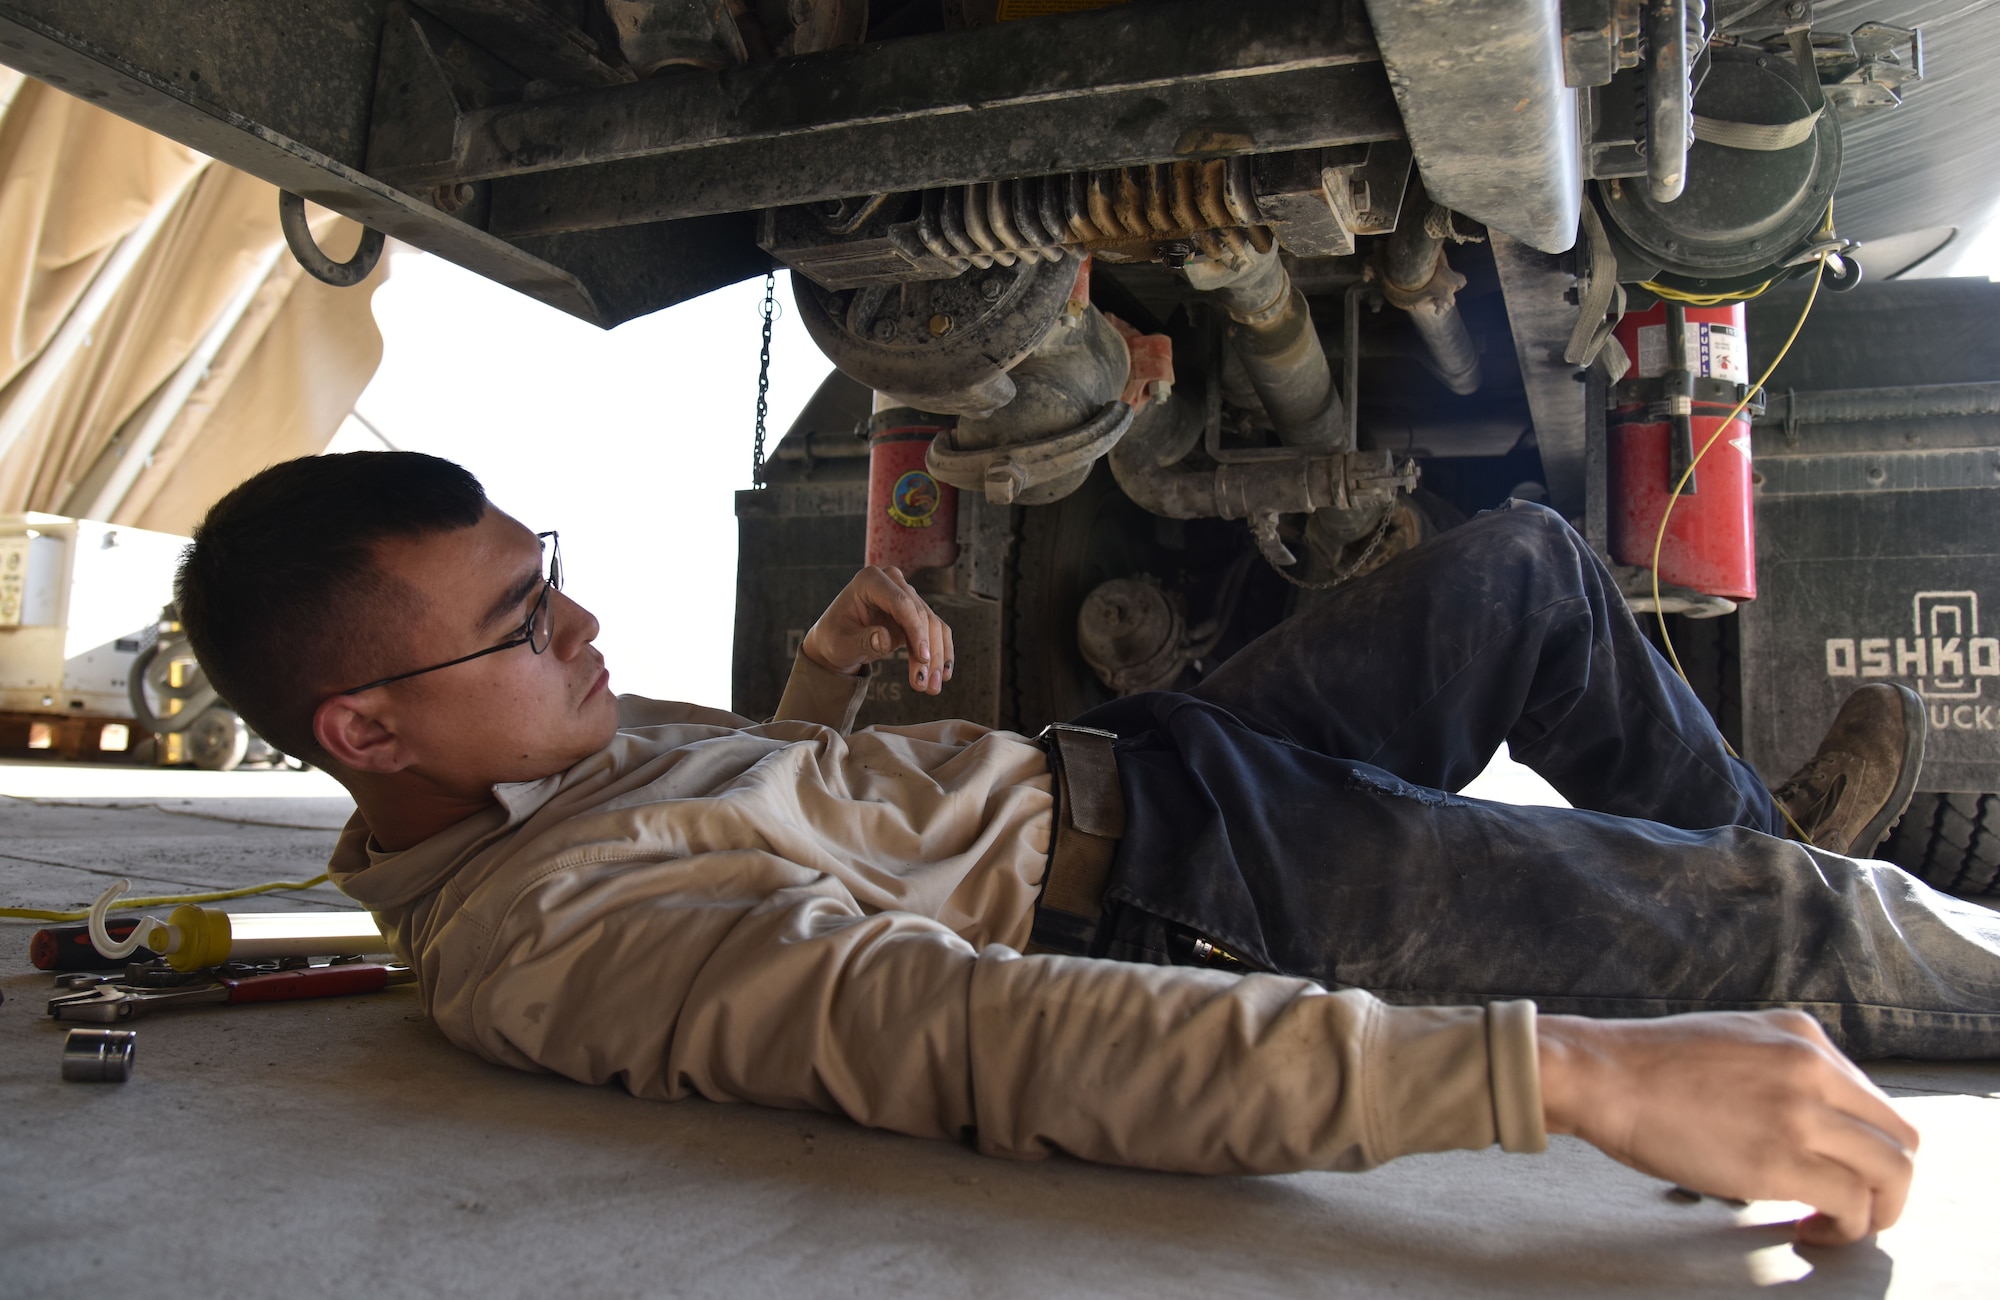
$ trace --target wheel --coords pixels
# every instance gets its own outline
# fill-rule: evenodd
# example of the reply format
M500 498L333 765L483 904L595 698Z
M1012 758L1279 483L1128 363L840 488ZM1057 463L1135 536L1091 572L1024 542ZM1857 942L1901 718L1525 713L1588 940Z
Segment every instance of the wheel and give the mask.
M196 766L205 770L224 772L233 770L242 762L248 751L250 743L250 730L240 717L227 708L215 707L207 710L189 727L186 737L186 748L190 759Z
M1742 745L1742 710L1740 624L1737 614L1707 619L1694 619L1670 613L1665 619L1673 646L1689 685L1729 744L1740 752ZM1650 612L1635 615L1642 633L1662 652L1659 618Z
M1901 867L1937 889L1966 896L2000 896L2000 794L1918 792L1877 855Z
M218 697L197 665L192 663L184 635L167 632L137 656L128 669L127 690L136 721L157 735L183 730L218 701ZM177 688L172 682L176 660L192 665ZM169 701L178 700L181 708L170 711Z

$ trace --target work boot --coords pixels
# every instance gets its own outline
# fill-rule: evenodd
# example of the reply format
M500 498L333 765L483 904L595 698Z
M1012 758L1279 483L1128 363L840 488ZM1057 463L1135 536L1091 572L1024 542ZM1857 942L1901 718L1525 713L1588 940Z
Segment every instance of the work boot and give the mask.
M1887 682L1861 686L1847 697L1813 757L1772 795L1790 816L1795 836L1801 831L1812 845L1850 856L1870 856L1908 806L1921 765L1926 723L1921 697L1907 687Z

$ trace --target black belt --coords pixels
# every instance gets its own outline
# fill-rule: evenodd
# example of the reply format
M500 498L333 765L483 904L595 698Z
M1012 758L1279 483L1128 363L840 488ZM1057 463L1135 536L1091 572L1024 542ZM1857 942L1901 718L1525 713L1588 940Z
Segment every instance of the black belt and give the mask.
M1101 917L1113 855L1125 830L1126 814L1113 747L1114 733L1059 723L1046 728L1040 738L1049 756L1056 787L1056 816L1049 859L1027 951L1078 955L1087 953Z

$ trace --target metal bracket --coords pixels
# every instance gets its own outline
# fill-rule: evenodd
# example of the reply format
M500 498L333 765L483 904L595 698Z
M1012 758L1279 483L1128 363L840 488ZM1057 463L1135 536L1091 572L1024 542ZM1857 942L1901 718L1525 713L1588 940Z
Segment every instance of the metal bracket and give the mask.
M334 262L320 250L307 223L302 196L281 190L279 200L280 225L288 248L306 272L319 281L338 288L352 287L366 278L375 268L385 245L385 237L381 232L365 227L360 241L353 255L346 262Z
M1033 487L1062 477L1102 457L1131 427L1134 408L1116 399L1104 405L1094 417L1075 428L1029 443L978 449L959 448L951 430L944 431L931 443L926 459L931 474L962 489L978 486L992 506L1013 505Z

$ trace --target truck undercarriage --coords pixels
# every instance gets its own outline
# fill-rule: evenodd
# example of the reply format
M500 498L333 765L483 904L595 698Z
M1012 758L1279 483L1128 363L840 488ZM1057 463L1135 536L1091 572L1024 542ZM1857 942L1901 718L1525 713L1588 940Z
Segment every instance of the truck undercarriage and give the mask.
M1031 729L1111 695L1189 682L1289 612L1509 493L1546 500L1615 562L1635 605L1677 615L1706 700L1769 776L1886 637L1890 666L1947 711L1924 782L1931 832L1899 831L1891 851L1961 889L1991 888L2000 850L1985 834L1985 792L2000 790L2000 754L1980 732L1987 661L1975 594L2000 572L1991 515L1999 359L1976 326L2000 317L1988 288L1854 287L1874 244L1876 274L1912 266L2000 204L1996 11L1935 3L1780 0L1151 0L315 0L274 11L250 0L139 7L110 0L4 0L0 60L352 218L605 327L755 275L787 270L795 309L838 370L742 495L735 707L768 712L804 626L860 560L902 563L959 631L960 668L942 703L880 681L864 721L912 721L944 712ZM1751 383L1776 354L1817 277L1816 322L1759 402ZM1737 472L1740 528L1669 532L1661 511L1709 521ZM1632 469L1642 442L1675 479ZM1710 577L1718 550L1750 579ZM1944 556L1920 576L1897 560Z

